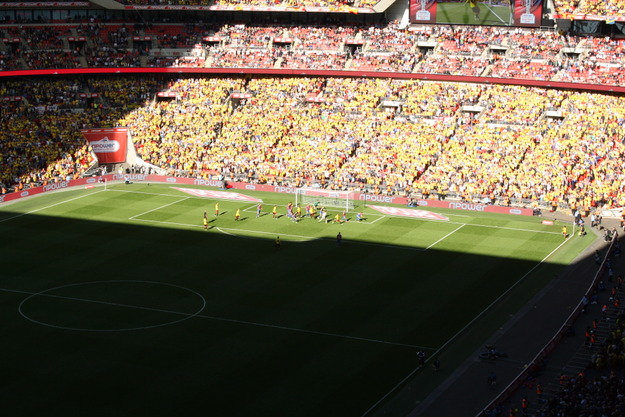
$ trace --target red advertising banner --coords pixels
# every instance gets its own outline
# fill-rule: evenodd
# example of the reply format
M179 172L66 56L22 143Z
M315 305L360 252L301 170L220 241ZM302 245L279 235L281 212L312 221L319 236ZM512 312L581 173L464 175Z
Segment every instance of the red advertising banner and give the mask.
M411 0L410 2L409 11L410 21L416 23L436 23L437 5L437 0Z
M93 128L80 130L91 146L100 164L120 163L126 161L128 141L128 128Z
M543 3L542 0L515 0L514 15L514 26L539 27L541 23Z

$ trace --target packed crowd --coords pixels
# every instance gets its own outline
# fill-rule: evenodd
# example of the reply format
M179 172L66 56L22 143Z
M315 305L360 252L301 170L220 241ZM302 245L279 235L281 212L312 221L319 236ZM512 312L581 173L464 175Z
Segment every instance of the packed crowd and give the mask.
M78 177L96 162L93 154L86 144L79 129L91 127L113 127L127 111L144 104L146 97L151 97L157 88L156 81L143 79L128 78L124 79L108 79L18 80L3 80L0 84L0 97L20 97L18 101L0 101L0 187L4 193L11 188L20 190L35 184L44 184ZM81 96L85 92L98 92L107 106L93 104L92 100Z
M620 372L613 370L605 375L588 378L583 374L568 378L563 382L560 394L549 399L542 407L539 415L547 417L568 416L583 416L598 415L615 416L625 414L625 404L623 392L625 391L625 376Z
M625 122L625 98L589 93L515 86L466 84L380 79L236 77L232 78L188 78L168 80L114 77L48 82L3 82L2 96L23 95L24 101L2 103L9 111L2 111L2 154L11 158L3 165L2 182L13 185L54 179L49 172L35 169L27 164L34 159L27 147L42 153L41 140L46 137L59 153L46 155L46 167L64 152L82 142L76 133L80 128L99 126L129 126L139 155L150 163L178 174L204 177L221 174L234 179L273 184L314 185L335 189L364 189L381 194L412 195L452 194L468 200L488 198L506 204L512 201L565 204L574 199L585 208L601 203L620 204L625 202L623 126ZM176 93L176 99L154 100L156 90ZM81 98L80 92L96 93L94 98ZM561 117L546 117L547 111L559 113ZM83 112L70 111L82 107Z
M553 31L523 30L519 28L427 26L400 30L395 23L363 27L351 26L248 25L234 24L215 27L199 24L136 25L89 23L47 27L8 26L1 29L8 42L0 56L0 70L89 67L177 66L182 67L328 69L410 73L414 72L472 76L484 76L616 85L625 85L625 68L621 63L625 50L625 40L563 36Z
M351 61L347 63L347 69L352 70L372 71L393 72L412 72L416 62L419 58L419 55L400 53L402 52L384 53L372 53L362 52L359 50L353 57Z
M610 16L620 16L625 15L625 2L622 0L608 0L604 1L594 0L555 0L554 3L556 12L560 14L580 14Z

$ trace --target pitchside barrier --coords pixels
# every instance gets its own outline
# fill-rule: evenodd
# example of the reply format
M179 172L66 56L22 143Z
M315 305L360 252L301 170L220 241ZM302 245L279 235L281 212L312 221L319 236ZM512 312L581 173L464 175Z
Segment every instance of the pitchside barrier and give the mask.
M224 181L219 180L178 177L148 174L109 174L102 176L97 176L53 183L43 186L34 187L11 193L0 195L0 204L18 199L77 186L94 187L105 182L118 181L147 182L204 186L222 188ZM449 200L425 199L416 200L417 206L423 207L457 209L471 211L531 216L533 215L533 210L529 208L510 207ZM276 186L265 184L254 184L242 182L227 182L228 189L284 193L294 195L300 187ZM377 204L382 203L389 204L408 205L407 197L379 195L366 193L352 192L349 197L361 204L373 203Z

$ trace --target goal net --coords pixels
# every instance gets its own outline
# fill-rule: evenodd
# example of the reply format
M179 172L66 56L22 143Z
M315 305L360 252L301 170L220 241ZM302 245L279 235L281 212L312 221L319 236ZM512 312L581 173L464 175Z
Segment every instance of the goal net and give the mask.
M304 206L309 204L326 207L332 207L344 209L346 211L353 210L355 206L354 199L354 193L351 191L343 191L327 190L305 187L297 189L295 195L296 205Z

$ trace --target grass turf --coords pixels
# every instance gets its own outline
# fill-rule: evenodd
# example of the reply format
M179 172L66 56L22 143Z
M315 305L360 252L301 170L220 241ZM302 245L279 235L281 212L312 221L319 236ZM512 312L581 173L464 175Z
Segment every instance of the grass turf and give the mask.
M205 414L235 416L361 416L374 411L379 399L393 397L393 388L408 375L417 388L407 405L421 400L510 316L590 243L591 238L574 237L564 242L558 226L541 225L539 219L438 209L450 222L384 216L361 205L366 221L327 225L307 218L295 223L284 217L274 220L270 214L256 218L255 203L219 199L220 217L213 217L216 200L192 197L166 185L118 184L103 190L74 190L49 194L0 207L0 231L5 237L1 290L0 323L4 331L5 378L12 401L4 404L8 416L31 415L45 411L45 415L141 415L160 416ZM427 369L416 372L419 351L445 358L445 370L433 376ZM263 199L265 213L276 203L283 214L290 195L244 192ZM202 229L202 211L208 212L210 230ZM463 331L462 348L453 342L458 332ZM339 247L334 236L340 231L345 238ZM281 250L273 246L277 235L283 239ZM235 210L241 209L243 221L234 221Z

